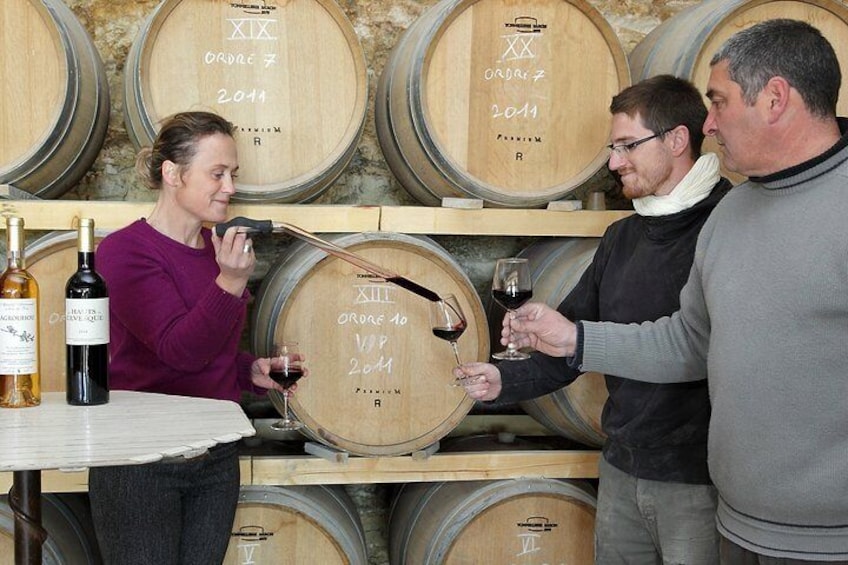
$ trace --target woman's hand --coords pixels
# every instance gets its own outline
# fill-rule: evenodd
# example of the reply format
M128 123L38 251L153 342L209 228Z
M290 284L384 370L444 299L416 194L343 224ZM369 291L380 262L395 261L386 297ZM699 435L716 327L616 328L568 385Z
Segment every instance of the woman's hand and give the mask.
M256 260L251 240L246 233L238 232L238 227L233 226L227 229L222 238L212 233L212 240L215 251L216 259L220 269L216 282L220 288L233 295L240 297L243 293L256 264Z
M291 394L297 390L297 382L286 390L281 385L270 378L270 371L279 361L279 359L269 358L257 358L251 366L250 378L252 383L256 386L261 388L275 390L283 394L287 390ZM309 369L305 367L303 369L304 373L302 378L306 378L309 374Z
M271 379L269 375L272 367L272 359L268 358L258 358L251 364L250 378L253 385L261 388L277 390L283 392L283 387Z

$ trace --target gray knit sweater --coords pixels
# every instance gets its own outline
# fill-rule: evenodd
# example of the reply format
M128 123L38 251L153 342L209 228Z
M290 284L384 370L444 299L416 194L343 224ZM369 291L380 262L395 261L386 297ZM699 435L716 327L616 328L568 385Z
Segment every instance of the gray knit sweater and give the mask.
M712 406L708 450L710 474L720 494L717 521L720 533L737 544L764 555L820 561L848 559L848 146L848 136L817 159L779 173L750 181L732 189L714 211L701 231L689 280L681 293L681 310L669 317L641 324L582 323L582 368L655 383L708 378Z

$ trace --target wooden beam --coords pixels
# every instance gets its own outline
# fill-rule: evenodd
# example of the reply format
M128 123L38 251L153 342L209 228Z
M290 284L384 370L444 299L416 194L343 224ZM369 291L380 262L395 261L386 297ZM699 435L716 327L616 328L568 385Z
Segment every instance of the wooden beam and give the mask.
M364 484L433 481L486 480L536 477L559 478L596 478L600 452L587 450L546 450L542 451L515 451L464 453L438 453L426 458L407 456L364 458L350 456L343 463L312 456L244 456L240 458L241 485ZM87 492L88 470L69 471L47 470L42 472L42 492ZM0 476L0 491L7 493L12 483L12 472L2 472Z
M630 215L633 211L556 211L536 209L501 209L489 208L478 210L430 207L383 206L380 223L380 230L414 234L500 236L545 236L600 237L610 223Z
M466 209L414 206L361 206L301 204L283 205L233 204L230 208L230 216L241 216L290 223L315 233L347 233L373 231L384 231L414 234L486 236L539 236L600 237L610 223L632 214L632 211L558 211L535 209ZM127 225L138 218L148 216L154 206L153 202L87 201L65 200L26 200L0 199L0 216L14 215L24 217L27 230L72 230L79 217L93 217L99 229L113 230ZM0 221L0 230L6 226Z
M438 453L428 458L415 458L411 456L381 457L351 457L344 463L331 462L324 459L310 456L268 457L253 456L253 485L284 485L378 483L395 483L431 481L486 480L529 477L566 478L597 478L599 451L575 451L547 450L542 451L516 451L465 453Z
M82 201L66 200L0 200L0 216L14 215L24 217L27 230L75 230L75 220L81 217L94 217L97 229L114 230L125 226L137 219L149 215L154 206L154 202ZM231 216L244 216L256 219L269 219L273 221L291 223L309 231L321 233L338 233L375 231L379 229L380 208L375 206L307 205L274 205L232 204L229 211ZM0 221L0 229L5 229L5 223Z

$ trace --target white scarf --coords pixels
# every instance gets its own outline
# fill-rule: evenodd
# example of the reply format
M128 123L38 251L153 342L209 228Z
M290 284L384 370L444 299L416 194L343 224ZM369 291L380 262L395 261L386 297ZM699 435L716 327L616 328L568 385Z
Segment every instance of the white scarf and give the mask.
M692 168L674 189L667 195L659 196L651 195L633 199L632 203L637 214L644 216L660 216L673 214L690 208L707 197L720 178L720 168L718 156L713 153L706 153L699 158Z

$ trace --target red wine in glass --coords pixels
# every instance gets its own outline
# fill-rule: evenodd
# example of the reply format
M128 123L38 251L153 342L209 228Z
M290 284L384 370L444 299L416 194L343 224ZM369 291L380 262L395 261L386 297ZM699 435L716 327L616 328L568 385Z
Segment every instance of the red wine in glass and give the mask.
M532 297L532 290L518 290L514 288L508 288L505 290L493 290L492 293L493 298L502 306L508 310L513 310L518 308L526 302Z
M269 375L274 381L281 385L284 389L288 389L302 377L304 373L303 369L299 367L291 367L286 370L272 370Z
M272 429L283 430L298 430L304 425L289 414L288 400L291 393L289 389L304 375L303 357L299 352L298 343L289 341L277 344L274 349L274 358L272 358L272 366L269 375L271 379L278 383L285 389L282 394L284 402L283 418L271 424Z
M511 317L511 312L525 303L532 297L532 280L530 272L528 259L512 257L510 258L497 259L492 284L492 298L506 309ZM494 353L492 357L499 360L517 360L528 359L529 355L518 350L514 343L510 340L505 351Z
M463 333L467 326L465 321L462 321L454 326L444 327L433 327L432 331L435 336L441 339L451 342L456 342Z
M452 347L457 365L462 365L456 342L467 328L467 322L457 299L454 295L448 294L437 302L430 302L430 319L433 335L450 343Z

